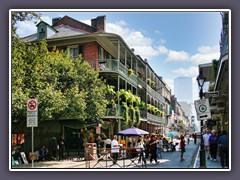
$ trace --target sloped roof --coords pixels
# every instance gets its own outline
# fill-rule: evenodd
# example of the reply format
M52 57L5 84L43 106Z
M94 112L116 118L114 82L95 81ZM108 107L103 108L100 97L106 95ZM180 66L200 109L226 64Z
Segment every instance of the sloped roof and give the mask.
M89 33L82 30L71 27L67 25L62 24L58 26L55 26L54 29L58 31L52 36L46 39L51 39L67 37L72 36L80 35L85 34L89 34ZM37 33L31 35L30 36L24 37L24 41L29 41L27 42L36 41L37 39Z
M88 32L85 32L85 31L74 28L67 25L62 25L64 24L57 26L55 26L55 29L59 32L55 34L52 36L48 38L50 39L59 38L63 37L72 36L84 34L88 34Z
M51 26L54 28L57 26L62 25L64 24L77 29L81 29L92 33L97 31L96 28L93 27L89 25L79 21L68 16L65 16L62 18L54 24Z

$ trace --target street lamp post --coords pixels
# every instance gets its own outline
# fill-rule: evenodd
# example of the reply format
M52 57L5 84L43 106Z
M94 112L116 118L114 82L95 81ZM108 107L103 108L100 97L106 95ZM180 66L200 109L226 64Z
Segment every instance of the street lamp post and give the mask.
M201 139L200 154L200 168L206 168L206 163L205 152L204 148L203 133L203 120L200 120L201 130ZM198 85L200 88L199 96L201 100L203 97L203 86L205 82L205 78L206 79L203 74L202 72L202 68L201 67L199 74L197 78Z

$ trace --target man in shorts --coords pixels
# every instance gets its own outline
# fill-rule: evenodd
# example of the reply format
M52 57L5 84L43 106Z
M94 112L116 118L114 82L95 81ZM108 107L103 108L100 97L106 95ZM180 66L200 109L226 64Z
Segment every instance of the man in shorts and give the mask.
M209 137L212 135L210 134L208 129L206 129L205 132L204 136L203 134L204 146L205 151L207 154L207 159L210 159L210 154L209 141Z

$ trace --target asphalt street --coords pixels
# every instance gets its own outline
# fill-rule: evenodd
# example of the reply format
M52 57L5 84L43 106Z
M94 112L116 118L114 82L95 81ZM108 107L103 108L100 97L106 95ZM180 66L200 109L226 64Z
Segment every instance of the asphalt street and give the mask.
M199 142L196 144L192 141L189 142L191 143L186 145L186 151L184 154L184 161L180 161L180 153L177 147L177 150L172 152L170 150L169 152L163 151L163 158L158 160L160 162L156 165L154 161L151 165L148 157L146 160L147 163L146 166L142 163L138 163L138 158L134 161L128 160L130 159L124 160L118 160L117 164L115 165L112 164L112 160L108 160L104 159L100 161L86 161L77 159L58 161L50 161L36 162L32 165L31 163L27 164L12 166L12 169L49 169L75 169L98 168L102 169L111 168L117 169L122 168L140 168L157 169L155 168L162 169L184 169L199 168ZM206 165L208 169L217 169L221 168L220 163L220 158L218 157L216 163L210 160L206 160Z

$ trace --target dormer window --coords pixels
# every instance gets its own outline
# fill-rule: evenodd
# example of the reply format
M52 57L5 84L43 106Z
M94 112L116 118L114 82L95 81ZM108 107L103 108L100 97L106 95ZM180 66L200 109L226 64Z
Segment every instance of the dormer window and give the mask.
M45 39L46 35L45 27L42 25L41 27L40 25L39 32L39 38L40 40Z
M41 22L37 24L37 34L38 40L46 39L52 36L56 33L57 33L57 30L56 30L46 23L42 21Z

